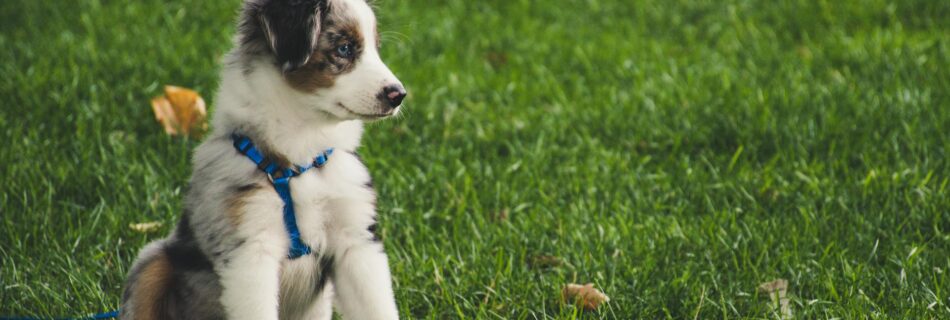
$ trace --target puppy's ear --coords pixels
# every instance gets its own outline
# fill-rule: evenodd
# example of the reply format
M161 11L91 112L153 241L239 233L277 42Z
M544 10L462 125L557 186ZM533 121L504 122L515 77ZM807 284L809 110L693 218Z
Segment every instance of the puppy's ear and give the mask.
M320 31L322 15L327 11L327 0L266 0L260 3L256 15L271 51L276 57L279 64L284 72L291 71L307 63L313 50L315 49Z

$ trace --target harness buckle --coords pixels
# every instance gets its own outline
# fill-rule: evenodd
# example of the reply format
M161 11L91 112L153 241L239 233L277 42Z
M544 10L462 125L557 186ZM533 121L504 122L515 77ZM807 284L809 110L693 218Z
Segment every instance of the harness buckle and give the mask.
M289 180L289 179L300 175L302 172L293 167L288 167L290 168L279 169L272 172L265 171L266 174L271 184L275 184L275 180L276 181L280 179L284 179ZM279 173L280 175L279 177L275 177L274 173Z

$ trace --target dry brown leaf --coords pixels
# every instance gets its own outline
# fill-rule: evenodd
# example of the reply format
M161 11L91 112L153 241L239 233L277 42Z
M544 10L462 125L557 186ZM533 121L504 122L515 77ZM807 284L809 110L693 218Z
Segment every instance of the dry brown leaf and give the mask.
M760 284L757 288L757 292L760 294L767 294L771 301L771 305L777 308L783 318L787 319L792 317L792 312L789 299L786 295L788 290L788 281L784 279L777 279L770 282Z
M206 124L205 120L207 112L205 102L197 92L184 88L173 86L165 86L165 95L173 107L184 132L187 133L192 129L202 130L206 128Z
M166 133L170 135L189 135L196 138L201 136L207 128L207 114L205 102L197 92L189 89L169 85L164 88L165 96L156 97L151 100L152 108L156 119L163 127Z
M164 224L158 221L152 221L154 222L135 223L128 225L132 230L143 233L148 233L156 231Z
M609 297L602 292L593 287L592 282L585 285L573 284L566 285L562 290L562 299L567 303L575 303L581 306L586 310L591 311L596 310L602 303L610 301Z

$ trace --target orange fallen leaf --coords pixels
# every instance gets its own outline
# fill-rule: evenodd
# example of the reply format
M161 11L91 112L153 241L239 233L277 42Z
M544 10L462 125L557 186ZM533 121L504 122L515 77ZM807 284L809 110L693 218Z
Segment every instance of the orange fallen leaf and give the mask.
M153 111L156 119L163 127L166 133L170 135L188 135L197 138L201 136L207 128L207 114L205 102L197 92L185 88L167 85L164 90L164 96L155 97L151 101Z
M586 310L591 311L596 310L602 303L610 301L609 297L602 292L593 287L592 282L585 285L573 284L569 284L562 289L562 298L567 303L575 303L581 306Z

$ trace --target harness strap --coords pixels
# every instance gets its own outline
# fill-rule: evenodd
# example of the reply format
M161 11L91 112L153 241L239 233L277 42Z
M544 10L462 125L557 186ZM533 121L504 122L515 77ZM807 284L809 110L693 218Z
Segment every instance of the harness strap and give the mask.
M313 162L304 166L294 165L294 168L281 168L280 165L266 158L254 145L248 137L232 133L232 140L236 149L255 163L259 169L266 173L276 191L284 203L283 212L284 225L290 239L290 247L288 257L294 259L311 253L311 248L302 241L296 219L293 201L290 189L290 182L291 178L298 176L310 169L324 166L333 152L333 148L329 148L321 154L315 157ZM281 173L279 177L275 178L275 173Z
M304 243L301 239L300 232L296 220L293 202L290 191L290 177L287 176L275 179L274 178L273 185L284 204L283 211L283 220L290 239L289 259L294 259L311 253L311 248Z

